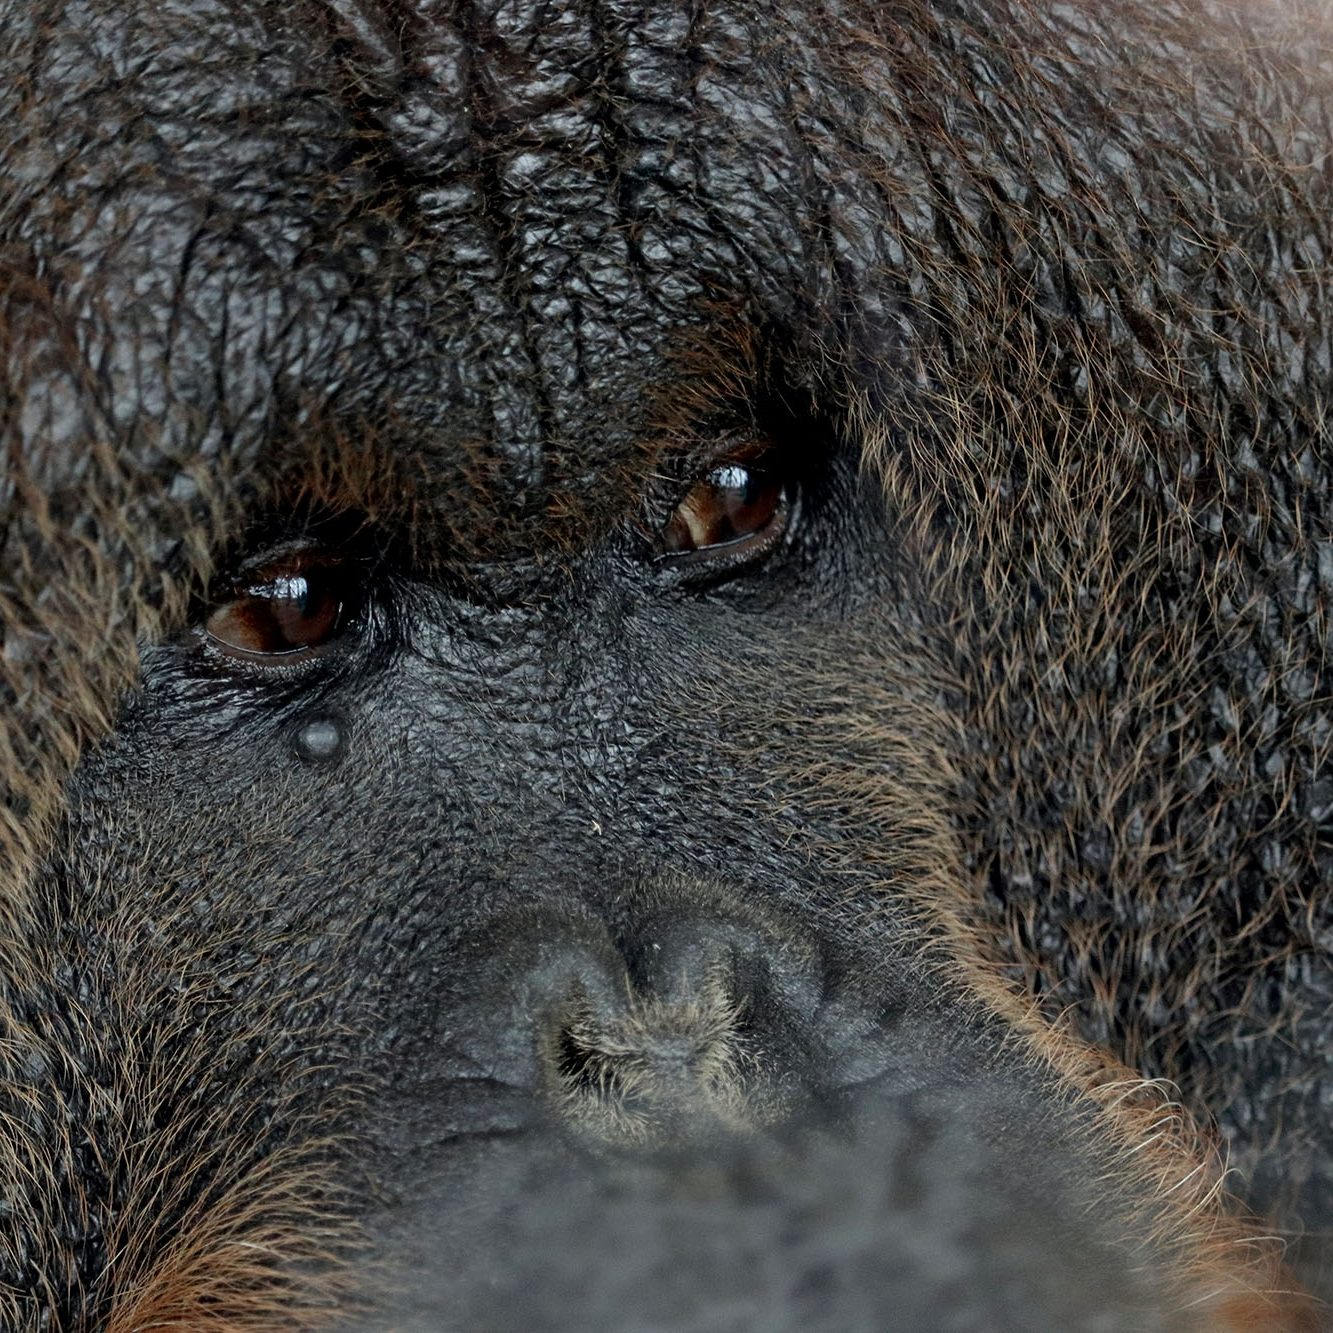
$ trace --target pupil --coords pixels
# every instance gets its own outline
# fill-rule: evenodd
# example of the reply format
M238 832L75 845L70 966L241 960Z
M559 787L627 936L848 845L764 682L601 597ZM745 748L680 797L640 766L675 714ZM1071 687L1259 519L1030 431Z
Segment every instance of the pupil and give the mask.
M752 503L760 484L758 475L750 469L738 464L731 464L716 469L710 478L710 482L716 489L738 492L740 502L744 504Z

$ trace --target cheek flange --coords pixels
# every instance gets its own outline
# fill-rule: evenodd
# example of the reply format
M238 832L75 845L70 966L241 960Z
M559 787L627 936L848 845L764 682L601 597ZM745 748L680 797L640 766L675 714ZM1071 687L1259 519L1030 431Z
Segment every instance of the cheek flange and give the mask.
M321 711L306 716L294 727L291 737L291 748L296 758L306 764L314 766L328 766L336 763L342 756L346 747L347 735L347 722L335 713Z

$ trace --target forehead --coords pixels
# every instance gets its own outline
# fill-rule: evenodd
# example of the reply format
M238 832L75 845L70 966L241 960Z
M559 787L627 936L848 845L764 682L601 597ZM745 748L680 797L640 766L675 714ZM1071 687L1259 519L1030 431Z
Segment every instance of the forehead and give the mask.
M699 380L734 384L757 343L801 328L813 347L833 337L837 264L852 242L831 232L826 208L836 180L830 136L843 96L815 62L793 6L744 3L469 4L350 0L325 5L215 0L87 0L39 43L29 86L59 92L28 104L16 166L33 187L28 239L62 274L61 296L98 371L98 411L169 456L210 451L262 469L283 453L337 449L386 469L454 530L508 516L575 516L649 450L663 418L699 409Z

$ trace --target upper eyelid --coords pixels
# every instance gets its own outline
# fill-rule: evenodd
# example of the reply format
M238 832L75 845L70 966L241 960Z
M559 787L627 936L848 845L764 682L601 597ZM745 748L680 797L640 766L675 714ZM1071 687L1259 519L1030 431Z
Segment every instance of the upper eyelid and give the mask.
M767 432L757 428L730 430L709 441L707 447L686 449L675 455L680 470L673 470L670 474L654 473L673 484L689 486L703 480L716 468L727 463L743 465L754 462L760 458L781 452L779 442Z
M779 442L764 432L756 430L749 432L735 431L712 443L708 449L683 451L676 456L681 465L679 471L654 470L647 475L652 486L648 501L655 512L661 506L664 511L662 521L667 521L676 508L694 487L706 481L713 472L726 465L752 466L761 459L774 458L780 462L775 471L782 471L783 451Z
M211 583L207 598L209 604L215 606L242 596L251 595L286 575L298 574L305 570L347 570L359 581L364 582L375 576L375 564L364 551L337 543L294 540L267 547L220 570Z
M220 554L209 593L256 580L270 567L288 559L317 561L330 564L360 564L371 572L380 563L397 563L397 536L377 526L366 513L353 509L328 509L304 506L299 500L279 509L264 507L250 516L238 541Z

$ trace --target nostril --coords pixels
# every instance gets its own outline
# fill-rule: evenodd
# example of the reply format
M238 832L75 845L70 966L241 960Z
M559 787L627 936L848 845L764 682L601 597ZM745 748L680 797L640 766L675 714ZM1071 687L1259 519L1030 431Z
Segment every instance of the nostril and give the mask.
M555 1068L562 1087L572 1093L583 1093L594 1096L604 1097L608 1090L593 1051L572 1025L560 1025L557 1030L554 1046Z
M706 981L701 990L680 1004L643 992L627 992L624 1004L613 1014L592 1009L581 995L573 996L565 1018L549 1036L547 1061L554 1093L567 1122L606 1143L640 1144L684 1132L696 1137L702 1127L737 1129L746 1121L750 1064L741 1034L738 1009L722 986Z
M556 1090L564 1097L590 1097L602 1103L625 1098L632 1090L634 1065L640 1054L630 1020L632 1011L627 993L625 1012L608 1011L605 1007L594 1008L580 989L575 988L549 1023L548 1063L552 1068Z

